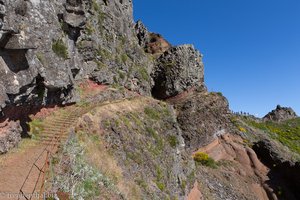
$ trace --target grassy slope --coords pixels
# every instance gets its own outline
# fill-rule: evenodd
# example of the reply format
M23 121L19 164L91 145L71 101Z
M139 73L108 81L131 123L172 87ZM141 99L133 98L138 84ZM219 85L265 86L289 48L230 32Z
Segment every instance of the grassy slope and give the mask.
M125 100L121 102L98 107L82 117L75 129L75 134L77 139L75 144L66 149L70 157L76 158L71 166L67 167L70 171L70 173L65 174L63 173L56 175L59 185L64 186L69 180L71 172L80 169L87 169L88 174L85 172L77 181L78 187L75 187L76 198L80 196L86 199L92 199L91 195L99 195L105 199L175 199L184 194L186 188L193 183L193 177L182 177L180 171L186 169L188 175L192 169L189 165L182 161L177 153L180 148L181 139L178 135L171 108L167 104L152 99L144 98L139 98L134 100ZM77 154L74 150L78 146L82 155ZM71 193L68 188L62 187L64 192ZM100 190L95 190L97 184L101 184ZM178 184L178 174L181 179ZM100 176L99 179L92 178Z
M268 134L271 138L276 140L280 142L294 152L298 153L300 156L300 118L293 119L282 122L277 123L275 122L267 122L257 121L252 119L248 117L242 117L241 119L248 125L250 126L261 130Z

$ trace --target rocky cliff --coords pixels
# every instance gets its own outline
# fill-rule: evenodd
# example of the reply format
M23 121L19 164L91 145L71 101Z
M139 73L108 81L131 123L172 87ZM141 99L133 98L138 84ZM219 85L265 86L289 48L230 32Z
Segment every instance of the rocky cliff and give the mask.
M278 199L278 184L269 184L268 180L274 176L267 174L271 168L268 164L260 161L252 148L252 144L258 144L254 148L262 161L261 151L271 156L275 148L266 149L256 137L260 131L255 125L256 121L244 121L230 112L228 100L220 93L208 92L204 82L204 66L202 60L202 54L191 45L173 46L159 34L150 32L141 21L134 23L132 13L133 6L130 0L0 0L0 111L2 116L0 122L0 154L5 153L19 144L22 136L33 140L40 139L42 133L49 138L49 133L42 129L46 124L50 124L50 131L57 130L48 118L76 104L77 109L85 111L75 125L70 126L67 141L60 148L59 155L69 163L53 161L55 178L51 181L50 193L70 195L76 199L192 199ZM295 114L283 108L284 114L278 111L280 117L266 117L275 120L290 118ZM77 176L74 185L69 183L74 174ZM292 198L296 188L287 192ZM289 166L296 171L299 165ZM12 169L0 166L3 171Z
M22 0L14 1L0 1L1 7L1 91L1 107L3 108L8 105L33 104L55 104L75 102L77 97L75 89L77 82L85 78L90 78L102 84L116 84L123 85L132 90L145 94L149 94L151 89L151 80L149 76L153 63L138 45L138 41L135 35L131 1L70 0L64 1L42 1L36 0L26 1Z

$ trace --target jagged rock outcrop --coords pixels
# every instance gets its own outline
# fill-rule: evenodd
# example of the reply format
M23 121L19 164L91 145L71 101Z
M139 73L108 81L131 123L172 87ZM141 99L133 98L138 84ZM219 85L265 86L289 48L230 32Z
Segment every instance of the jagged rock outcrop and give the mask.
M10 121L7 121L0 123L0 154L6 153L11 149L15 147L20 142L22 130L19 122Z
M293 119L298 117L294 110L291 108L286 107L282 107L279 105L278 105L275 110L273 110L265 116L263 118L264 121L274 121L278 122L290 119Z
M138 39L139 45L145 48L147 43L151 40L149 40L150 36L150 33L147 28L142 22L143 21L138 20L136 23L135 28L136 34Z
M175 101L174 105L178 111L177 117L179 125L182 130L183 137L186 143L186 147L191 151L195 151L199 148L212 142L216 137L226 133L233 132L234 128L230 122L230 115L229 106L228 102L226 98L220 94L216 93L210 93L203 91L205 92L195 92L179 101Z
M152 75L154 82L154 86L152 89L152 94L155 98L162 99L166 99L177 95L185 91L192 89L198 88L204 85L204 67L202 61L202 55L191 45L184 45L171 48L162 54L157 60L157 65Z
M135 28L138 40L139 40L139 45L143 47L146 53L152 54L154 57L158 57L170 48L171 48L171 44L166 40L160 34L154 33L149 32L145 26L141 21L138 21L135 26Z

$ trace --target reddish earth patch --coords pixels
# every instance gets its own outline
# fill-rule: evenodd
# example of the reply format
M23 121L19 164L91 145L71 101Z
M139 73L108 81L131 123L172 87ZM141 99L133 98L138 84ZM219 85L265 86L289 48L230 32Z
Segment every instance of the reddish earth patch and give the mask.
M251 192L260 200L268 200L268 195L274 196L273 191L270 187L264 183L269 180L268 175L269 170L266 166L262 164L253 150L243 143L242 138L238 136L229 134L223 134L215 139L214 141L207 145L199 149L197 152L203 152L208 154L212 158L216 161L224 160L233 162L238 164L238 168L234 169L234 176L238 177L243 177L250 185ZM252 181L253 177L256 177L256 182ZM236 186L237 188L240 186Z
M203 200L203 197L201 191L199 189L198 182L196 182L195 181L194 186L190 192L187 198L187 200Z
M151 33L150 36L150 42L146 44L145 51L148 53L150 53L158 56L162 54L166 51L171 47L171 44L167 41L159 34Z
M95 82L89 79L84 82L83 82L79 85L80 89L82 89L83 92L88 94L92 92L95 93L93 92L98 92L105 91L108 87L107 85L99 84L98 84Z
M57 105L39 106L32 106L29 105L25 106L10 106L3 109L4 116L0 119L0 123L8 119L13 121L29 119L29 116L33 116L44 118L54 111L58 109L58 107Z
M9 121L7 118L5 121L0 122L0 136L2 132L3 134L3 130L4 131L8 129Z
M36 113L31 115L30 118L33 119L44 119L49 116L53 113L59 109L59 107L57 106L53 106L55 107L48 107L48 108L46 107L42 108Z
M186 99L188 96L192 95L195 90L195 87L193 87L173 97L171 97L165 100L167 101L167 102L172 104L173 103L177 103L181 101Z

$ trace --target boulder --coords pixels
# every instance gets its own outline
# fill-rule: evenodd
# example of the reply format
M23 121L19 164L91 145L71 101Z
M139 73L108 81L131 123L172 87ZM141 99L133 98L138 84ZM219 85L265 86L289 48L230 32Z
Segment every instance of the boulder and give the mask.
M168 50L160 56L157 60L157 65L152 75L155 84L152 90L152 94L155 98L162 99L166 99L177 95L181 93L190 89L200 87L204 85L204 66L202 62L202 55L191 45L183 45L181 46L173 47Z
M217 138L217 137L229 132L234 129L230 122L230 116L229 105L227 99L223 96L217 93L199 92L194 92L195 94L189 96L179 102L174 103L175 107L178 111L177 119L181 129L182 129L182 135L185 140L186 146L190 151L194 151L210 143Z

